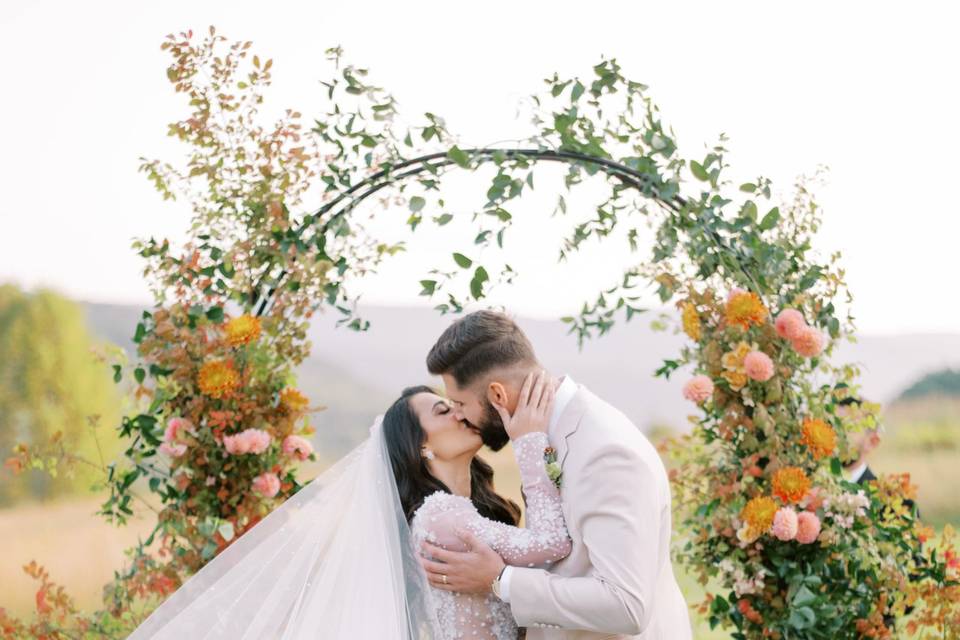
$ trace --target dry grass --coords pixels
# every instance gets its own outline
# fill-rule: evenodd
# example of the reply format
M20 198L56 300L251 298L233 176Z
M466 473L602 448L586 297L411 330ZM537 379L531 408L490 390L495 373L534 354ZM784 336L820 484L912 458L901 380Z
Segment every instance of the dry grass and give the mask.
M123 528L114 527L95 514L101 500L93 498L41 504L30 504L0 511L0 538L3 542L3 553L0 557L0 606L19 614L31 611L34 605L34 595L38 585L22 571L22 566L32 559L47 567L53 580L65 586L83 610L92 610L100 604L100 589L112 578L114 570L121 567L125 559L123 551L137 543L138 536L146 536L155 524L151 513Z

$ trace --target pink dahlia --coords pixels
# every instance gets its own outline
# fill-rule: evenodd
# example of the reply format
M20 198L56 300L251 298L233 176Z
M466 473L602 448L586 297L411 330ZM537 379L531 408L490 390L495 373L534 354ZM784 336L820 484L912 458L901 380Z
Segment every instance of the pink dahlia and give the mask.
M271 441L271 437L269 433L263 430L257 429L247 429L237 434L224 436L223 441L224 446L227 452L232 455L237 455L249 453L258 454L262 453L269 448Z
M798 522L796 540L803 544L810 544L814 542L818 539L821 529L821 522L815 513L808 511L803 511L797 516Z
M703 402L712 396L714 389L713 381L706 375L700 374L691 378L683 387L683 394L685 398L698 404Z
M774 536L783 541L788 541L792 540L797 536L798 528L798 515L791 507L783 507L778 510L775 515L772 530Z
M752 351L744 357L744 369L746 374L751 378L758 381L766 381L773 377L774 373L774 365L770 357L765 353L761 351Z
M775 327L778 335L788 340L794 340L801 330L807 326L804 318L801 312L795 309L785 309L779 313L775 320Z
M824 347L824 335L815 327L806 326L800 331L792 341L793 348L802 356L810 358L818 356L822 351Z
M252 485L252 490L267 498L272 498L279 492L280 486L280 481L275 473L266 472L254 478Z
M283 441L282 446L282 450L284 454L292 456L302 461L307 459L313 451L311 443L305 438L295 435L289 435Z

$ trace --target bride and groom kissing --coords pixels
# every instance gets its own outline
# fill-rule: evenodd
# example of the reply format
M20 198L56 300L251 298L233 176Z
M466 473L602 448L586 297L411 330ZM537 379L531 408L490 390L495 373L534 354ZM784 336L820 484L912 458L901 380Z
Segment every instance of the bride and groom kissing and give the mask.
M131 638L278 638L519 639L560 639L639 638L645 640L685 640L692 637L687 607L675 579L670 559L671 503L667 473L654 447L626 416L567 375L557 379L542 368L527 336L507 314L480 310L458 319L445 330L427 356L427 370L443 379L443 394L427 386L408 387L373 425L368 440L273 511L193 576L136 629ZM498 451L511 441L519 468L526 511L523 528L518 505L494 492L492 468L477 455L483 445Z

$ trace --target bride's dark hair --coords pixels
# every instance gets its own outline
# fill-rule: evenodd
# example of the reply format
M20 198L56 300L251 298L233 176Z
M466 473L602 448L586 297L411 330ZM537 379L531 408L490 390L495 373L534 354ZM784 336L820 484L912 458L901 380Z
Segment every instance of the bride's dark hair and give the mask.
M427 497L437 491L452 492L446 485L431 474L422 453L422 447L425 441L425 433L416 414L409 401L412 396L421 393L437 393L429 386L415 386L404 389L401 395L383 415L383 431L401 502L408 522ZM493 486L493 469L477 455L471 460L471 501L483 517L510 525L518 525L520 517L520 508L516 503L497 494Z

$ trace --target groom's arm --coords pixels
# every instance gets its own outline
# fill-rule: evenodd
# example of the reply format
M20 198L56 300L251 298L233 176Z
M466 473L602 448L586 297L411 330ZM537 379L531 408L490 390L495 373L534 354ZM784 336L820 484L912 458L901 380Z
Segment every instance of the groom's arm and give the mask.
M512 568L508 597L514 617L520 626L556 625L565 628L635 635L643 632L649 624L661 556L660 528L665 506L657 488L662 486L657 477L663 468L653 464L631 447L617 446L601 447L586 459L577 492L587 503L576 510L580 531L593 568L592 575L583 577L563 577L540 569Z

